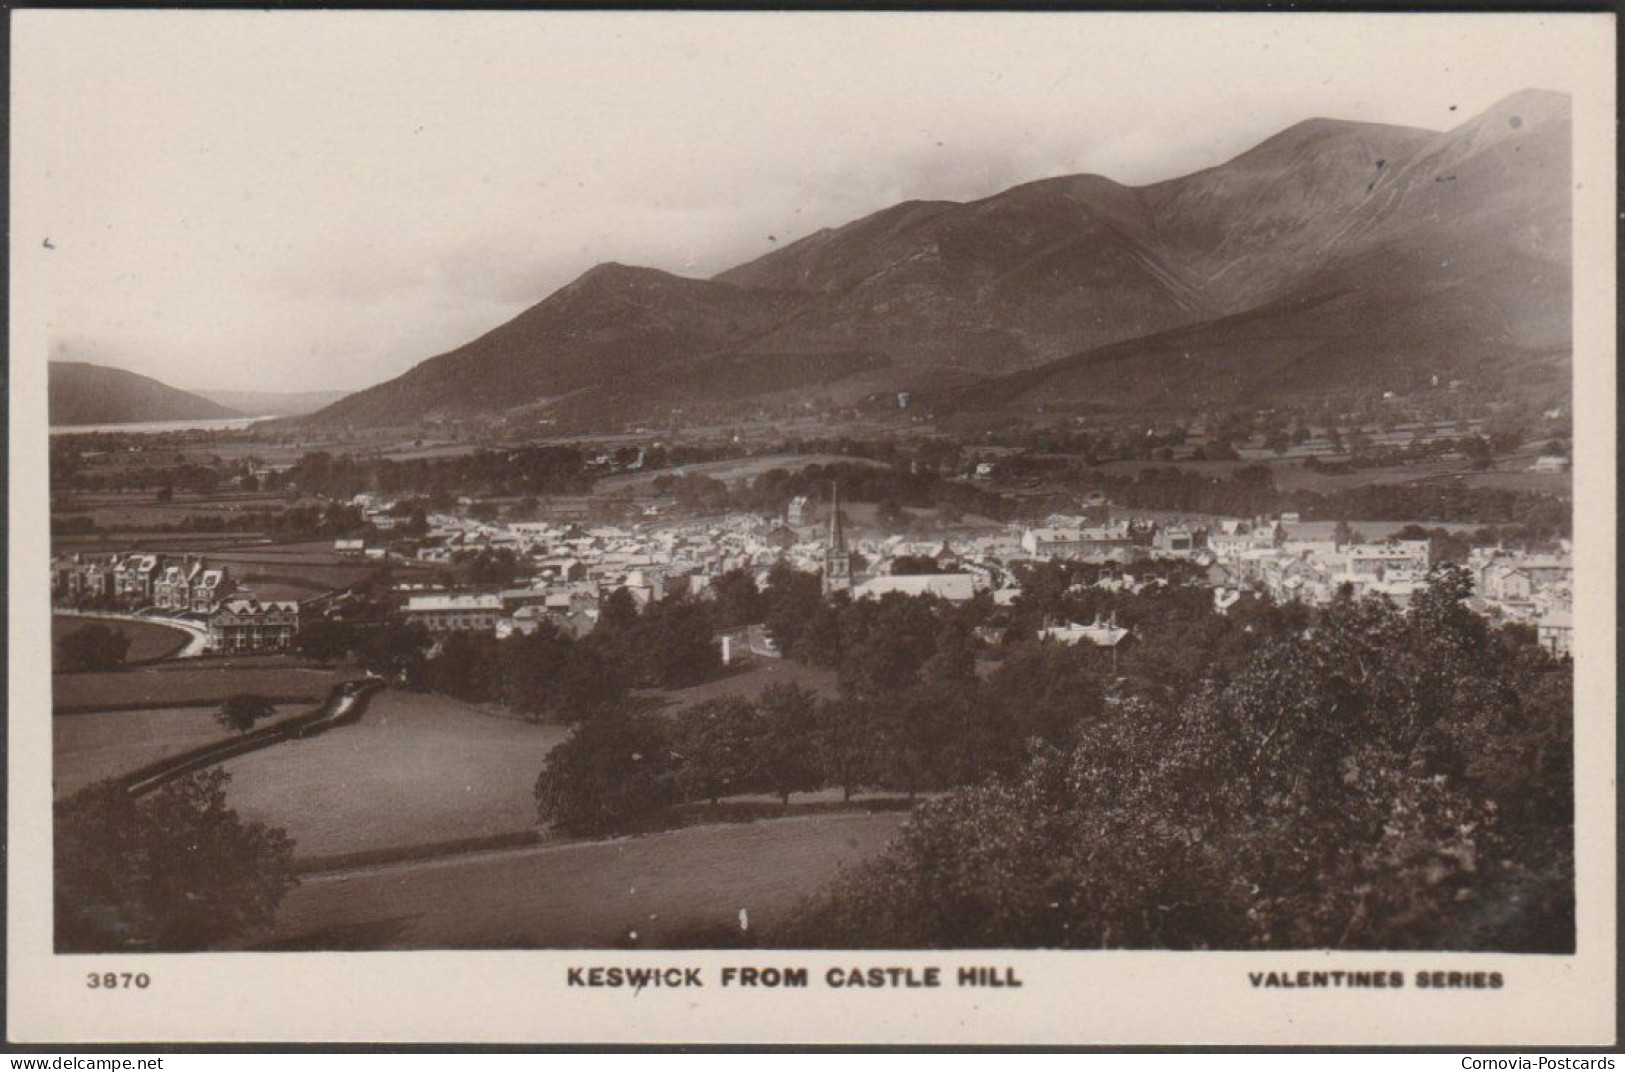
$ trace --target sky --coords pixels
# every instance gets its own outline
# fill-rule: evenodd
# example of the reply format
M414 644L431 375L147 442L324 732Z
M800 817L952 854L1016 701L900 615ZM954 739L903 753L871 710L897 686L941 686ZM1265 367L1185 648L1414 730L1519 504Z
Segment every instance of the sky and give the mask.
M975 199L1028 180L1085 171L1140 185L1217 164L1300 119L1321 116L1447 129L1522 87L1573 91L1569 63L1575 41L1613 34L1609 24L1587 16L745 13L23 12L13 26L13 187L27 202L13 217L43 290L51 357L118 365L184 388L285 391L362 389L497 326L599 262L618 261L703 277L906 199Z

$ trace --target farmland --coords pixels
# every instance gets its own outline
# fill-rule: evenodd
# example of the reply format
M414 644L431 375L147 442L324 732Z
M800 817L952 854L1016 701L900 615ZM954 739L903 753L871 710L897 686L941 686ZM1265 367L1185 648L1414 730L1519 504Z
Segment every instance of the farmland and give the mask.
M140 662L163 658L176 652L188 642L190 636L182 630L152 622L107 620L71 615L53 615L51 623L51 637L53 645L65 634L88 625L99 624L112 629L129 637L131 642L125 657L127 662Z
M813 465L851 464L881 466L867 459L829 454L769 454L751 457L693 464L665 469L639 471L602 478L595 484L595 493L602 495L630 492L645 493L651 490L655 480L663 476L702 475L727 483L752 479L772 469L798 470Z
M566 948L663 947L693 941L712 946L717 933L737 933L739 911L747 909L752 928L770 927L844 866L851 866L881 851L903 822L905 812L843 814L691 828L650 835L451 858L308 878L284 900L274 932L251 944L259 948L339 950L343 949Z
M447 842L527 831L537 826L532 789L549 751L567 735L564 726L533 724L482 710L442 696L388 690L374 697L360 721L305 740L292 741L229 761L229 801L243 816L285 828L295 840L298 856L309 858Z
M57 797L67 796L96 781L126 774L144 765L233 735L215 721L213 708L187 707L144 710L108 711L55 717L52 722L53 746L53 783ZM285 705L278 707L276 717L259 723L263 726L308 709L307 705Z
M211 665L211 660L188 660L151 668L110 672L55 675L53 679L53 708L57 712L212 705L235 693L251 692L269 696L280 702L315 702L325 697L332 685L358 673L309 667L288 661L281 665L243 667Z

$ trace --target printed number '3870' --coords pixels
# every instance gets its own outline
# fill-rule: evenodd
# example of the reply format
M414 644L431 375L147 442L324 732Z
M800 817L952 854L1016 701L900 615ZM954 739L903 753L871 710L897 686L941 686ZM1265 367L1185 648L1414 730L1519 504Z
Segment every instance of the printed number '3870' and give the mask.
M127 973L107 972L103 973L88 973L86 981L87 989L147 989L152 981L146 973Z

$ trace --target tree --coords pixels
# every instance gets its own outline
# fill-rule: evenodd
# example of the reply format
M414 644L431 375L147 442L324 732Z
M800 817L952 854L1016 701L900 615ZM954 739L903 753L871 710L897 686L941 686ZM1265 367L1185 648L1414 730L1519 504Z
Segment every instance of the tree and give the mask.
M780 651L787 655L794 650L802 631L818 611L823 603L820 580L816 574L797 570L782 560L770 570L761 601L765 626Z
M1318 614L1312 626L1269 637L1227 681L1196 691L1174 707L1124 697L1105 715L1080 721L1067 748L1039 745L1017 779L963 789L924 804L885 854L842 879L772 940L795 947L934 947L1487 949L1562 952L1574 949L1572 822L1572 712L1563 669L1536 646L1499 638L1462 604L1469 590L1460 571L1446 569L1401 613L1383 600L1338 600Z
M747 792L753 790L753 747L758 725L758 714L749 701L735 695L692 705L678 714L671 724L670 745L677 765L676 780L682 800L708 800L714 805L724 796Z
M817 757L819 727L816 696L796 684L774 683L763 690L757 700L756 709L758 717L752 743L752 766L760 783L781 798L787 806L791 792L816 790L822 783Z
M100 624L91 624L71 630L58 639L56 645L56 668L59 673L93 672L116 669L122 665L131 643L130 637L121 630Z
M216 721L223 727L241 733L249 732L258 721L275 716L275 705L270 699L262 695L251 693L239 693L227 697L222 703L216 714Z
M498 699L501 680L498 643L492 634L452 630L441 642L438 654L427 662L427 682L432 689L465 701L477 703ZM529 694L522 688L517 691L526 695L503 697L510 700L525 699Z
M583 721L611 709L626 697L627 680L619 664L605 655L600 644L590 636L575 643L549 690L549 711L556 717L569 722Z
M714 598L713 612L716 626L718 630L729 630L760 621L760 595L753 575L745 569L734 569L724 573L713 581L710 590Z
M638 680L652 687L678 688L700 683L714 677L721 669L720 647L715 641L709 617L699 605L685 598L666 600L650 606L633 632L629 659Z
M582 723L569 739L551 751L534 789L540 821L572 835L599 835L620 831L670 805L674 795L673 764L663 721L650 716L606 713Z
M359 662L367 670L410 686L422 687L426 676L426 652L432 640L422 624L405 622L397 618L388 618L360 630L355 650Z
M820 703L817 709L817 733L815 744L819 766L825 776L842 789L844 800L849 801L856 790L875 771L875 743L879 735L872 706L856 697L845 696Z
M330 618L316 618L303 624L295 640L295 648L300 654L324 663L340 660L347 654L354 641L354 630L344 622Z
M98 783L55 806L55 940L58 953L201 950L272 922L283 895L297 883L292 869L293 843L281 829L241 820L226 804L227 773L217 767L171 782L138 803L115 782Z

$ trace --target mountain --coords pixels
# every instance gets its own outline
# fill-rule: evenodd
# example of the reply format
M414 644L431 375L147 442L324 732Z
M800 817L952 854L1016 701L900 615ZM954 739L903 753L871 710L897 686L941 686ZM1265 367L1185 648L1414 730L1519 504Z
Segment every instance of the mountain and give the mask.
M1471 379L1512 389L1566 384L1571 360L1570 292L1569 111L1566 96L1526 91L1459 127L1415 142L1404 156L1388 157L1356 202L1330 205L1315 220L1272 243L1281 253L1261 256L1246 270L1247 254L1211 259L1208 288L1235 287L1239 312L1088 350L983 383L944 400L951 406L985 409L1076 402L1163 404L1232 404L1247 399L1320 393L1352 386L1401 390L1438 379ZM1191 183L1209 183L1201 174L1174 183L1168 203L1176 205L1191 196ZM1236 215L1256 222L1257 212Z
M345 397L345 391L317 391L285 392L197 389L191 393L247 415L260 416L292 416L312 413Z
M618 265L600 265L500 328L311 417L320 424L407 423L431 416L487 416L546 409L603 421L760 395L778 399L826 389L909 389L941 407L1034 406L1050 398L1103 401L1252 399L1438 374L1563 377L1569 358L1569 101L1565 95L1525 90L1447 132L1318 118L1296 124L1223 164L1167 181L1133 188L1093 174L1038 180L971 202L911 201L812 235L704 281Z
M165 384L157 380L121 369L77 361L52 361L49 365L48 419L52 426L227 418L243 416L239 411Z

